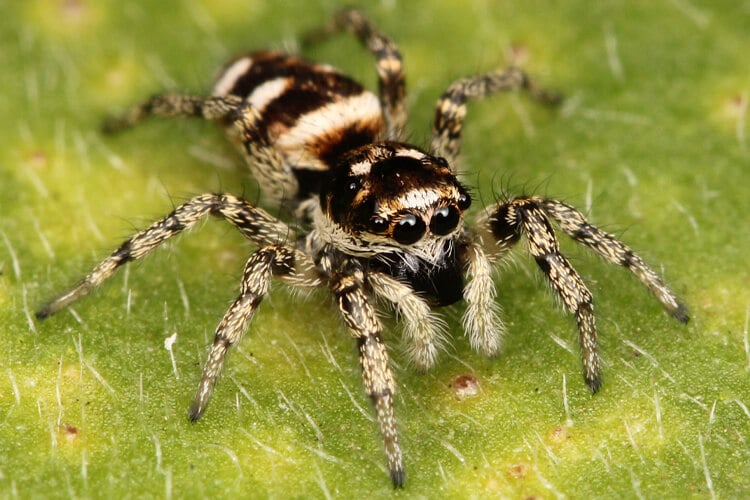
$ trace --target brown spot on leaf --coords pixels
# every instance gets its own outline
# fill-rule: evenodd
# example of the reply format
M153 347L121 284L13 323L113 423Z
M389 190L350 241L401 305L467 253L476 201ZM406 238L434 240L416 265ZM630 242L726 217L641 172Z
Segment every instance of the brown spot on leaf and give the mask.
M480 385L478 379L473 375L467 374L457 376L453 379L450 386L454 393L456 399L460 400L477 395L480 390Z
M521 67L528 62L530 56L528 48L524 45L519 43L515 43L506 49L505 54L508 64L512 66L516 66Z
M568 431L568 427L564 426L559 426L561 427L557 427L550 432L550 438L551 442L558 444L565 442L570 437Z
M508 471L509 476L515 479L523 479L527 476L529 468L527 464L523 463L519 463L511 466Z
M61 428L65 437L68 442L73 442L78 436L79 432L76 427L69 424L63 423L61 426Z
M27 166L36 171L42 170L48 166L48 156L45 151L37 149L29 153L25 158Z
M78 19L83 15L84 11L84 7L83 3L79 0L63 0L61 3L61 12L65 17L73 19Z

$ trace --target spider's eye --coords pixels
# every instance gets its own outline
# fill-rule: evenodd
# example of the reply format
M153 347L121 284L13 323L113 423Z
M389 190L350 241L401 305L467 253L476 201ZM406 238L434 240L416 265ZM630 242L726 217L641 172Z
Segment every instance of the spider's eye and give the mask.
M424 234L426 230L426 226L423 220L412 214L407 214L400 219L393 232L393 238L399 243L407 245L417 242Z
M381 217L375 217L370 220L370 230L375 233L383 233L387 231L389 224L387 220Z
M443 157L437 157L436 160L436 164L441 167L448 167L449 165L447 160Z
M347 190L352 193L360 189L361 185L361 181L357 178L353 178L348 181L347 188Z
M458 206L462 211L466 210L470 207L471 203L471 199L468 193L462 192L461 192L459 196L458 202Z
M458 224L460 219L460 215L457 209L452 206L445 206L435 211L430 222L430 229L432 233L439 235L446 235L452 232Z

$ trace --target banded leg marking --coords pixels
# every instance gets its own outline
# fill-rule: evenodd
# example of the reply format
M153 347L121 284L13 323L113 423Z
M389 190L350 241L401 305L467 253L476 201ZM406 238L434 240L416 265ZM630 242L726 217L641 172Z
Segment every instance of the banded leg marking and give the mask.
M591 293L577 272L559 250L559 245L553 229L544 212L535 199L517 198L509 202L502 202L491 209L491 216L485 220L485 230L491 234L487 237L497 242L497 255L502 255L513 245L519 241L523 233L528 241L527 248L568 310L575 316L578 327L584 378L585 382L593 392L598 391L601 385L600 362L594 313ZM492 244L484 246L492 253Z
M444 157L455 170L461 147L463 123L467 112L466 107L466 100L480 100L499 92L507 92L519 90L526 90L533 99L545 104L555 104L560 101L560 96L537 86L531 78L521 69L514 67L461 79L451 84L438 101L436 108L430 152L436 156Z
M381 327L375 311L367 299L363 286L363 271L358 267L335 276L331 283L331 289L338 302L343 317L353 336L357 339L365 389L373 402L380 431L385 447L387 464L392 482L395 487L403 487L405 476L402 454L399 443L394 408L395 383L389 363L389 358L380 334Z
M661 278L636 254L627 246L611 235L590 224L580 212L573 207L560 201L535 197L527 197L499 203L490 210L490 216L480 220L487 234L482 236L495 241L497 245L485 245L489 252L495 252L495 256L501 256L525 234L528 241L528 249L570 312L575 316L578 326L585 381L595 393L601 386L600 361L592 297L581 277L559 250L559 245L549 218L556 221L564 233L601 256L609 262L629 269L656 297L670 314L681 322L688 322L688 310L667 287Z
M211 121L219 121L230 120L232 115L244 101L238 96L220 96L204 97L180 94L161 94L152 97L146 101L132 108L120 116L107 119L102 126L104 133L116 133L134 126L152 116L169 117L196 117Z
M611 263L624 267L633 273L653 294L662 305L674 318L683 323L687 323L689 319L689 312L687 306L680 302L675 295L666 285L660 276L655 272L636 254L626 245L613 236L601 230L587 221L581 212L568 204L555 200L539 200L545 211L554 219L565 233L579 243L587 247Z
M223 366L227 351L240 340L247 328L248 324L268 290L272 275L291 276L295 274L296 264L296 251L291 248L277 245L260 248L252 254L245 266L239 294L224 316L216 329L213 343L203 369L202 376L189 411L189 419L194 422L201 417L205 410Z
M225 194L204 194L195 197L176 208L169 214L127 240L73 287L44 306L35 314L38 318L43 319L55 313L88 294L113 275L119 267L133 260L141 259L172 237L192 227L207 214L223 218L234 225L245 236L259 245L275 244L293 238L288 227L272 217L266 212L233 195Z

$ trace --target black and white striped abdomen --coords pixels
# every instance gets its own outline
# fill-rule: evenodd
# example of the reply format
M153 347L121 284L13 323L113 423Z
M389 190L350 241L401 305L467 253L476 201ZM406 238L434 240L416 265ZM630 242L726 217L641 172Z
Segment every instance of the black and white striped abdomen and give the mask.
M326 171L342 153L377 140L383 133L384 123L378 98L355 81L329 66L314 64L298 57L280 52L254 52L237 57L224 67L216 79L212 93L218 96L231 94L243 97L261 114L261 128L273 147L282 153L289 167L295 170Z

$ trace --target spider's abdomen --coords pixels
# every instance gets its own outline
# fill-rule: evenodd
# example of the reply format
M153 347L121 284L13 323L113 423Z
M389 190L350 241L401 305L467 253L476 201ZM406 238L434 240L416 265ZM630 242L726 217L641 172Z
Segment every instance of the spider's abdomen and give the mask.
M327 170L339 155L356 147L373 142L383 133L384 125L379 98L363 88L360 84L329 66L310 63L298 57L280 52L254 52L235 58L221 70L214 84L213 96L236 95L245 98L261 116L259 132L267 137L270 144L282 154L288 166L303 180L314 173Z

